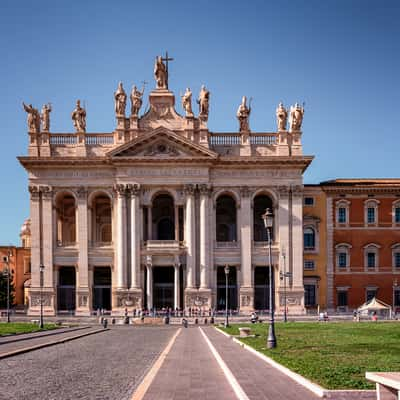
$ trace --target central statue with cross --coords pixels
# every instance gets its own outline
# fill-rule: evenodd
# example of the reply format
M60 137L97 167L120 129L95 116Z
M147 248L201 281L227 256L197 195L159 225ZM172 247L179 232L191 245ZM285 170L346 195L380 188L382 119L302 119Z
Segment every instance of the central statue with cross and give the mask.
M168 89L168 61L172 61L174 59L168 57L168 52L166 52L166 55L164 59L162 56L157 56L155 61L154 70L154 74L157 86L157 89ZM165 62L167 64L164 64L164 60Z

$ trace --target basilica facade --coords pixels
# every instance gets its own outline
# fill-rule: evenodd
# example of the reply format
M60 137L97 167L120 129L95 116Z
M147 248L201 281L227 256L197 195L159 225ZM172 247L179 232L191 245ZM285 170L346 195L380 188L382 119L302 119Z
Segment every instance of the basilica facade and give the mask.
M276 111L278 127L275 132L252 132L249 125L250 107L244 98L237 112L239 131L230 133L212 132L208 127L210 92L203 86L200 93L198 116L192 109L192 93L188 88L181 99L184 116L176 112L175 94L168 89L168 71L162 58L158 57L154 68L156 87L149 94L149 109L141 114L143 91L134 87L130 95L130 112L126 114L127 96L121 83L115 93L116 129L110 133L86 133L86 111L78 102L72 116L75 133L53 133L50 128L50 106L44 107L41 114L31 105L27 106L29 139L28 155L18 158L29 174L31 233L31 278L28 314L39 314L41 287L45 315L53 315L62 312L72 312L76 315L89 315L97 309L110 310L115 316L131 309L190 308L225 309L226 269L228 265L228 308L243 312L269 308L268 297L270 274L275 283L275 302L277 312L282 312L285 291L287 309L293 313L304 313L303 257L303 173L313 159L302 154L301 126L304 109L297 105L287 111L281 103ZM274 220L272 231L272 269L269 264L267 234L262 217L268 207L272 211ZM41 283L40 265L43 269Z

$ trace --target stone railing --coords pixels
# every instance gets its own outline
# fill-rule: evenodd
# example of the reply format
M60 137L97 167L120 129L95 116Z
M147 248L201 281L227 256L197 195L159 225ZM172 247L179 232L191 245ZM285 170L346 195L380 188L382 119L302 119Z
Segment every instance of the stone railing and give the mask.
M239 246L239 242L237 241L216 241L215 243L215 247L218 248L238 248Z
M49 139L51 145L76 145L78 141L77 140L77 136L74 134L51 134Z
M170 249L168 250L175 249L179 249L180 247L180 242L176 240L148 240L144 242L145 247L146 246L147 250L155 250Z
M241 133L211 133L210 135L209 142L210 146L233 146L241 144ZM255 145L277 145L277 133L250 133L249 138L250 144Z
M108 134L102 133L85 133L82 135L84 143L89 146L98 145L114 145L114 135L107 133ZM78 145L78 134L70 133L51 133L49 140L51 145Z
M112 134L86 134L85 137L85 143L88 145L113 145L114 143L114 135Z

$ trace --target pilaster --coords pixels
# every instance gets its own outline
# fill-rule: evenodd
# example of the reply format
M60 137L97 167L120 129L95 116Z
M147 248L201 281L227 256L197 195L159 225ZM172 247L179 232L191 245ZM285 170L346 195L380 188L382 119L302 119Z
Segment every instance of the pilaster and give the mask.
M126 192L126 185L120 184L115 185L115 190L117 194L117 253L116 257L117 279L117 289L127 289L127 282L126 259Z
M278 155L281 156L289 156L290 152L289 145L289 135L287 131L285 130L280 130L278 133Z
M334 220L333 201L332 197L327 196L326 205L327 242L326 244L327 246L326 252L327 256L327 309L334 311L334 265L335 261L334 248Z
M44 272L44 287L51 289L54 289L54 281L53 274L54 276L53 255L53 210L52 203L53 195L52 188L48 186L40 186L40 190L42 197L42 223L43 245L43 258L42 262L45 267Z
M196 232L195 225L195 213L194 194L195 186L191 184L185 185L184 189L186 196L186 214L185 235L185 239L187 250L187 255L186 259L187 263L186 267L187 273L186 285L187 289L193 289L195 285L195 276L196 256L195 252L196 246L195 247L196 242L195 233Z

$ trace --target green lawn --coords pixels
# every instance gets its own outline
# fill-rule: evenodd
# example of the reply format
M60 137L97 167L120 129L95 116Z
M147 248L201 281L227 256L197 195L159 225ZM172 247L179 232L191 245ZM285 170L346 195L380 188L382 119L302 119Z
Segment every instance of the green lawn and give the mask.
M238 335L240 326L249 326L257 337L240 339L245 343L251 346L292 370L328 389L374 389L375 385L365 379L365 371L400 371L400 323L392 322L384 323L364 322L358 323L352 322L334 323L330 322L312 323L289 322L276 324L276 332L278 348L270 350L266 349L266 342L267 324L246 324L234 325L224 330L233 335Z
M19 333L29 333L39 331L41 330L38 324L18 322L6 323L2 322L1 324L0 322L0 336ZM55 329L58 327L54 324L45 324L43 330Z

